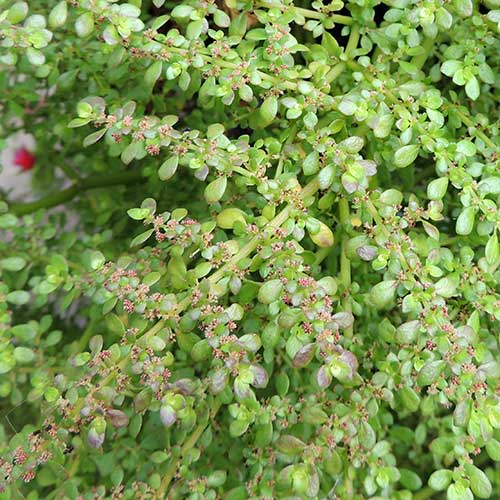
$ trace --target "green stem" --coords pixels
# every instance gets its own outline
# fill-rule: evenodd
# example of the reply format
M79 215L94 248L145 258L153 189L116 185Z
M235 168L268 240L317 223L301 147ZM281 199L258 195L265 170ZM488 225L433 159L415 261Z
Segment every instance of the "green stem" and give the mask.
M368 199L366 202L366 206L368 211L377 225L387 238L389 241L392 236L390 231L387 228L387 224L384 223L372 201ZM406 271L410 269L410 268L402 251L398 253L398 257L402 266L402 268Z
M96 320L92 319L87 326L83 333L78 342L78 352L81 352L86 349L88 342L92 336L94 332L95 321Z
M327 19L332 20L336 23L340 24L349 25L353 23L353 19L349 16L342 15L336 14L328 14L314 10L309 9L295 6L291 5L283 5L281 2L275 3L269 0L261 0L259 3L264 7L271 7L278 8L284 11L289 10L287 9L292 8L296 13L301 15L306 18L320 20L325 20Z
M17 215L23 215L32 213L40 209L53 207L71 200L81 193L93 189L118 185L123 185L130 184L142 178L142 171L134 171L122 172L101 176L94 176L83 179L74 183L69 187L63 190L45 197L37 201L25 203L17 203L10 205L11 212Z
M348 238L346 227L349 222L350 216L349 202L345 197L339 200L339 216L342 227L342 236L340 260L340 281L342 285L342 293L344 294L343 307L346 312L352 312L352 306L350 294L351 282L351 264L346 253L346 246ZM353 335L353 329L351 325L344 333L346 337L351 338Z
M283 146L278 163L275 175L275 179L276 179L281 175L285 156L286 151L285 150L286 146L292 142L295 138L297 132L298 126L297 120L292 126L288 137L286 141Z
M326 14L308 9L297 7L295 7L296 12L302 15L307 18L320 20L327 19L332 20L334 23L346 25L350 25L354 22L352 18L348 16L337 14Z
M476 124L472 120L472 119L463 113L457 108L453 110L459 117L464 124L468 127L472 127L476 129L475 134L482 139L484 143L488 145L491 148L496 150L497 146L489 137L487 137L484 133L478 129Z
M61 167L60 168L65 174L68 178L74 181L80 181L81 179L77 173L77 172L72 169L69 165L63 164L59 166Z
M318 265L322 263L325 258L329 255L333 248L334 247L325 247L327 248L322 248L317 251L315 256L314 265Z
M166 493L169 486L176 473L179 463L186 454L190 450L194 447L208 425L210 421L217 413L221 405L221 401L216 400L210 413L210 415L207 421L197 426L189 438L184 442L177 460L174 459L169 466L157 491L158 498L164 498L164 494Z
M351 29L351 31L347 44L345 52L348 57L350 57L351 52L355 50L357 47L359 41L360 35L359 27L358 25L354 25Z
M236 166L232 166L231 168L233 172L236 172L248 178L252 178L256 176L257 175L241 167Z
M436 39L430 38L426 38L422 45L423 52L420 54L412 58L411 63L414 66L418 69L422 68L426 61L432 53L431 49L434 45Z
M328 78L330 83L331 83L339 77L341 73L345 70L346 66L345 62L340 62L333 67L328 74Z

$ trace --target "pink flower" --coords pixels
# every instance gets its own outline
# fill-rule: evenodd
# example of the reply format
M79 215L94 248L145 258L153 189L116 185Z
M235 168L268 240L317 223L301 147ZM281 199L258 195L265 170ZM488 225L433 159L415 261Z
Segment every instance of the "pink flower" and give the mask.
M36 161L36 157L26 148L21 148L14 151L13 163L24 171L28 171L32 169Z

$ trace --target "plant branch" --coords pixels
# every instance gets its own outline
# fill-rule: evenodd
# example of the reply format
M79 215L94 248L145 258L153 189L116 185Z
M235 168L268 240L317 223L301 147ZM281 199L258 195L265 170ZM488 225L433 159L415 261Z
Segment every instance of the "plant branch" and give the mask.
M320 12L316 10L313 10L292 5L284 5L280 2L275 4L274 2L267 0L263 0L259 3L266 7L273 7L278 8L285 11L291 8L298 14L306 18L320 20L324 20L328 19L338 24L349 25L353 23L353 19L349 16L337 14L333 14Z
M179 461L193 448L205 430L209 423L211 418L213 418L217 413L221 405L221 401L216 400L210 413L209 417L206 422L199 424L188 439L184 442L177 460L173 459L164 476L160 486L157 492L159 498L163 498L163 496L166 492L177 470Z
M345 197L339 200L339 212L340 222L342 226L342 236L340 260L340 280L343 289L342 292L344 294L343 307L346 312L352 312L352 305L350 296L351 278L351 264L346 254L346 247L348 236L346 230L346 226L349 222L350 216L349 202ZM353 328L352 325L345 330L345 336L351 338L353 335Z
M247 257L256 249L261 240L261 232L251 238L229 261L206 279L210 283L216 283L224 277L225 273L232 270L238 262ZM273 231L286 222L291 213L292 207L288 204L283 210L270 221L262 230ZM317 177L311 181L302 189L301 194L303 199L315 193L319 188L319 182ZM166 324L166 320L160 320L140 337L145 340L156 335ZM190 306L192 301L191 296L187 295L183 300L178 303L176 308L172 311L174 315L178 315ZM100 386L107 386L116 377L116 372L113 371L100 382ZM130 359L130 354L127 354L116 367L123 371ZM80 411L83 400L80 404L75 406L75 411Z
M478 137L482 139L485 144L492 149L496 149L498 146L487 136L480 130L479 130L477 125L473 121L473 120L462 112L457 108L452 110L457 114L460 119L467 127L471 127L476 129L475 133Z
M71 200L80 194L88 190L118 185L125 185L134 183L142 178L142 171L135 170L133 171L122 172L99 176L91 176L75 182L69 187L61 191L49 195L33 202L23 203L15 203L10 205L11 212L17 215L24 215L32 213L40 209L53 207L64 203Z

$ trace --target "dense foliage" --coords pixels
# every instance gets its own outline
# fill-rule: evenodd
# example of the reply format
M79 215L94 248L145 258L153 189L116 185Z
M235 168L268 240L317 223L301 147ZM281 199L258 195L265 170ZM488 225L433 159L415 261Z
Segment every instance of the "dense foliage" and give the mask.
M499 61L500 6L497 0L295 0L62 0L0 1L0 147L10 147L17 131L33 135L36 149L17 148L11 167L31 177L34 201L15 200L4 191L0 211L0 499L255 499L467 499L500 497L499 241L500 218Z

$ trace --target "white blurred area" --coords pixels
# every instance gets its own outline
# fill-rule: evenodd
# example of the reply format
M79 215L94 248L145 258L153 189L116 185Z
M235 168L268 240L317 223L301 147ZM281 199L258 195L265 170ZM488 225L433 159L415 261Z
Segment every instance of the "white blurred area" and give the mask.
M20 131L13 134L6 139L5 146L0 152L0 200L11 202L19 202L23 203L36 200L40 195L34 196L31 182L32 170L24 170L20 166L15 164L14 158L17 151L21 149L27 150L36 156L36 142L33 136L23 131ZM50 209L50 213L63 211L66 216L66 222L61 230L74 230L78 225L79 219L76 212L61 205ZM64 189L71 185L71 181L59 173L58 185L57 189Z
M24 148L34 153L36 144L33 136L22 131L13 134L7 138L4 148L0 152L0 191L2 198L6 198L10 201L29 201L33 199L31 185L31 171L25 171L14 163L14 155L17 150Z

